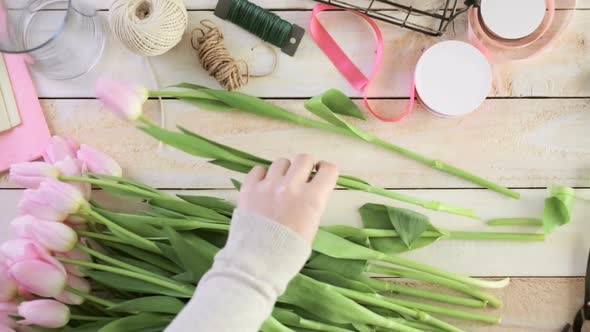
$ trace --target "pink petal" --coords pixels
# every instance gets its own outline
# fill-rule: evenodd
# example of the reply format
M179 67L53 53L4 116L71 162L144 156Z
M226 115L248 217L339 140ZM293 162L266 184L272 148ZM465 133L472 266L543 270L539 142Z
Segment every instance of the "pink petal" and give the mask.
M143 111L142 109L143 105L148 98L148 91L143 87L125 83L105 78L101 78L97 80L96 87L96 97L102 102L103 106L112 112L121 117L128 120L136 120L142 115Z
M76 156L85 163L84 164L90 172L103 174L110 175L118 177L122 177L122 169L120 165L111 157L107 154L99 150L84 144L82 144Z
M91 289L89 282L85 279L70 275L68 275L67 280L67 285L72 288L73 288L85 293L89 293ZM84 302L84 298L64 290L62 293L55 297L55 299L63 303L71 305L79 305Z
M36 325L49 328L59 328L65 326L69 322L70 316L69 308L65 305L57 301L51 300L35 300L21 303L18 309L18 314L25 319L19 322L19 324L26 325Z
M0 312L3 312L2 308L3 302L5 302L13 300L17 294L18 290L18 287L14 279L9 275L5 267L0 267Z
M10 181L25 188L33 189L37 189L42 182L47 178L56 178L59 174L59 170L55 167L44 162L24 162L11 165L9 175Z
M78 148L77 143L72 140L66 139L62 137L58 136L53 136L50 141L43 155L45 161L51 164L61 161L68 157L75 159L75 155Z
M51 221L44 221L36 220L31 222L28 226L29 231L33 234L38 243L51 251L58 252L67 252L74 248L78 238L76 232L66 225L62 223Z
M61 271L50 264L39 260L28 260L16 263L10 267L9 272L12 277L19 284L34 294L45 297L54 297L60 294L64 289L66 282L66 275Z

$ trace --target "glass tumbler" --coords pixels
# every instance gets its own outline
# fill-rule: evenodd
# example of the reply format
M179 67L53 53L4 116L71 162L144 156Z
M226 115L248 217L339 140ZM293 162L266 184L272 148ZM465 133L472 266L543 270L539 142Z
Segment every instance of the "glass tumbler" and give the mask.
M104 49L105 40L104 29L97 10L82 0L0 0L0 51L8 53L27 53L30 57L32 69L39 72L52 79L71 79L83 75L92 69L99 61Z

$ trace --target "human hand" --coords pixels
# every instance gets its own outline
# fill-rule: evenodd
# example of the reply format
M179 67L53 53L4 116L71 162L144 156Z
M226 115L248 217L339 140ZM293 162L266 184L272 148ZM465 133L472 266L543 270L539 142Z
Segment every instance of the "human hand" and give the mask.
M287 159L279 159L272 163L268 170L261 166L256 166L250 171L241 187L237 207L260 215L275 221L291 229L311 243L316 235L320 220L330 194L335 187L338 177L338 171L335 165L324 161L314 164L313 160L310 155L302 154L295 157L292 163ZM310 177L315 167L316 173L310 181Z

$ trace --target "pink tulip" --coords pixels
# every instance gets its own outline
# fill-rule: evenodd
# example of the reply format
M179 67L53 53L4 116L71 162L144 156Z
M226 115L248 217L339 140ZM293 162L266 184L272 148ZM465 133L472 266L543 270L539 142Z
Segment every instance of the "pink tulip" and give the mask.
M37 189L44 180L48 178L57 178L59 171L56 167L44 162L24 162L11 165L9 174L9 178L13 183L28 189Z
M44 297L54 297L60 294L63 290L66 284L66 274L62 271L53 265L40 260L25 260L13 264L9 269L10 276L20 285L32 293Z
M71 228L65 224L53 221L45 221L26 216L20 218L29 218L28 224L26 227L37 243L51 251L58 252L66 252L73 249L78 240L77 233Z
M66 282L67 286L85 293L89 293L91 289L89 282L86 279L77 277L72 275L68 275ZM77 295L64 290L64 291L54 298L63 303L71 305L80 305L84 302L84 298Z
M45 255L50 256L46 249L42 248L36 243L29 239L19 238L21 239L14 239L4 242L0 247L0 254L4 257L3 262L8 266L18 261L30 259L43 259Z
M13 300L16 296L18 291L18 286L16 282L10 275L8 272L8 267L4 265L4 264L0 262L0 303L2 302L9 301Z
M2 254L5 255L4 263L7 268L8 275L21 287L27 291L40 296L49 297L55 296L62 292L66 281L66 271L62 264L34 243L28 240L21 239L8 241L0 247Z
M5 302L0 302L0 332L9 331L14 331L13 329L17 327L16 321L9 316L18 316L18 302L14 301L9 302L7 301Z
M25 318L17 323L24 325L35 325L48 328L61 328L68 324L70 317L70 312L68 307L62 303L52 300L35 300L21 303L18 308L18 315Z
M44 160L50 164L54 164L65 159L67 157L75 159L78 145L75 141L58 136L53 136L50 141L43 154Z
M48 179L41 184L37 190L26 189L19 204L19 209L22 214L28 214L37 218L47 220L63 221L71 214L78 212L82 206L87 204L79 190L68 184L52 179Z
M96 97L102 102L104 107L121 117L128 120L136 120L143 114L143 105L147 100L149 95L148 91L145 87L121 82L105 78L100 78L96 84Z
M83 166L83 162L77 159L67 156L62 160L55 163L55 167L57 167L61 175L67 176L82 177L82 172L86 170ZM91 184L75 181L67 181L67 183L77 188L82 194L85 200L89 200L91 195Z
M60 257L64 257L76 260L85 261L89 262L93 260L90 255L84 252L77 248L75 248L70 251L65 253L57 253L56 256ZM66 269L67 273L79 277L84 277L85 275L83 270L84 269L77 265L64 263L63 265Z
M90 172L110 175L120 177L122 176L122 169L120 165L111 157L105 153L89 146L84 144L83 143L77 153L78 159L82 161L86 167Z

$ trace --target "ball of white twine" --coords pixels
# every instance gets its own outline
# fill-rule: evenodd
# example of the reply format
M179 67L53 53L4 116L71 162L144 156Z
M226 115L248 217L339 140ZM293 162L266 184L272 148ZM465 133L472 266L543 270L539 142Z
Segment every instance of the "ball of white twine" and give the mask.
M130 50L136 53L147 56L155 56L163 54L179 43L183 36L188 24L188 20L187 11L185 6L183 0L114 0L111 6L109 19L112 30L119 40Z

